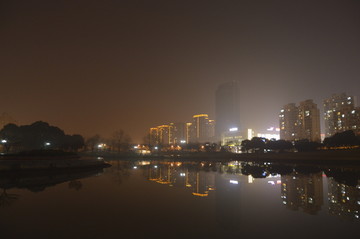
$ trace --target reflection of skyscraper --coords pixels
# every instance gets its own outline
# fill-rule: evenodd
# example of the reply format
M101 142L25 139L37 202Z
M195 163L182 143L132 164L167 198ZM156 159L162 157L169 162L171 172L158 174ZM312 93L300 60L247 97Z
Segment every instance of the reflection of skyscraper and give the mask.
M240 118L239 95L238 82L234 81L222 84L217 88L216 93L215 105L216 121L215 134L217 140L220 140L221 134L229 130L229 128L240 128L240 122L239 124Z
M296 172L289 175L285 175L281 177L282 184L281 189L281 195L283 202L286 206L288 208L292 210L297 210L300 208L302 208L304 212L311 214L315 214L320 210L323 203L323 182L321 173L317 173L308 175L300 174Z
M328 196L329 204L329 213L340 217L344 219L354 220L355 219L359 219L360 215L360 183L355 187L350 186L336 182L333 178L329 178L329 182L328 186L329 190Z
M216 194L215 192L216 200L216 205L215 203L216 211L216 218L221 229L227 232L231 232L232 234L237 235L241 230L241 226L244 223L242 217L243 214L241 205L242 201L242 197L243 183L240 177L236 175L220 174L216 174L215 178ZM232 184L228 182L231 180L238 182L238 184Z

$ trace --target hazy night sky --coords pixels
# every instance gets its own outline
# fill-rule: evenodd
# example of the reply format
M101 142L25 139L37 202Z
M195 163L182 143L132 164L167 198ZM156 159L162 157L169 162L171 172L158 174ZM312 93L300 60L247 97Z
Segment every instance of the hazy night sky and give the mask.
M214 119L214 99L216 87L226 81L239 80L241 87L241 120L243 128L265 129L270 126L278 126L279 109L285 104L313 98L322 110L322 100L334 93L346 92L351 95L360 96L360 0L318 1L258 1L254 0L244 1L149 0L139 1L41 0L1 0L0 5L0 79L1 83L0 112L7 112L21 124L28 124L38 120L46 121L63 129L68 133L78 133L88 136L98 133L107 138L114 130L123 129L129 133L135 141L140 141L150 127L165 123L180 121L190 121L193 114L207 113Z

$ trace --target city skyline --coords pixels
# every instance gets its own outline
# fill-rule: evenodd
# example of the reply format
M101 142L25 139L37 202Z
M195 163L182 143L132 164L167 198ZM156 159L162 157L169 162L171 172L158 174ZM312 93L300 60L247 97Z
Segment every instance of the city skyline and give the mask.
M220 3L216 1L196 2L172 1L158 1L155 5L144 1L97 2L79 1L70 3L65 1L50 2L42 0L30 1L1 2L0 43L3 47L0 58L1 66L0 77L3 89L0 102L0 112L8 112L20 125L42 120L61 127L69 134L77 133L88 137L98 133L107 138L114 130L122 129L129 133L136 142L140 142L150 126L177 120L186 122L187 116L204 112L214 117L215 89L222 83L238 80L240 88L240 108L247 113L240 116L240 121L249 128L264 128L278 124L278 109L288 102L298 102L309 98L319 105L323 99L334 93L345 92L350 95L359 96L360 54L360 23L358 15L359 2L315 1L272 3L268 1L234 1Z

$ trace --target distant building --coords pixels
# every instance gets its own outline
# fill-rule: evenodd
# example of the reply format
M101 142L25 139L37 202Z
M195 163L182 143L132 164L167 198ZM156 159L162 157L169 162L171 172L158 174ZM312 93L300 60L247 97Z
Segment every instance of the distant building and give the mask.
M215 114L216 114L215 118L216 122L215 133L216 140L220 140L222 134L227 131L231 128L240 128L240 120L239 93L238 82L234 81L222 84L218 87L216 91L215 104Z
M170 125L162 125L157 127L158 129L158 141L160 145L168 145L172 143L171 141L172 137L172 126Z
M280 138L285 140L292 141L306 139L310 141L321 142L320 129L320 112L316 104L311 100L307 100L300 103L298 107L293 103L288 104L284 106L281 110L279 115L280 123Z
M307 139L310 141L317 142L321 142L320 129L320 112L317 106L318 105L313 102L313 100L305 100L307 101L300 102L298 109L298 138L301 139Z
M212 142L214 137L214 133L215 121L209 119L207 114L199 114L193 116L193 122L185 123L180 122L161 125L156 127L149 128L149 141L150 145L175 145L191 143L197 143Z
M264 138L269 140L273 139L278 140L280 139L280 133L279 135L280 129L280 128L271 127L267 129L267 132L263 132L257 133L257 137Z
M231 128L233 129L230 129L226 132L223 133L221 139L221 145L224 146L240 146L242 142L245 138L244 139L244 134L241 132L236 128Z
M337 133L342 132L348 130L352 130L357 133L360 133L360 108L355 106L355 101L353 96L349 96L344 93L340 94L334 94L329 98L324 100L324 110L325 132L325 136L329 137Z
M182 144L187 142L186 139L186 123L170 123L170 126L172 126L171 139L172 140L170 140L172 144Z
M195 135L195 131L192 123L186 123L186 129L185 133L186 137L186 143L194 142L196 137Z
M290 141L294 141L299 138L298 137L297 133L298 117L298 109L295 104L296 103L291 103L286 105L281 109L279 117L280 119L280 138L286 140Z
M214 127L215 121L213 120L209 120L209 118L207 114L199 114L193 116L193 122L191 126L195 137L194 136L192 142L198 142L202 143L204 142L208 142L212 140L214 135Z
M152 127L154 128L150 128L149 135L150 139L149 140L150 145L158 145L159 143L159 129L156 127Z

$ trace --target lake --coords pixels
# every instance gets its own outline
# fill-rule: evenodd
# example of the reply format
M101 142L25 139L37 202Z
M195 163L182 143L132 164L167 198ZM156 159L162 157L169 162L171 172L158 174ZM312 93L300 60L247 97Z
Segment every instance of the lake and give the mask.
M110 161L112 167L101 169L5 174L0 174L0 233L5 238L236 238L343 238L357 235L360 227L360 166L282 165L271 163L262 163L234 161L226 163L181 161L119 161Z

